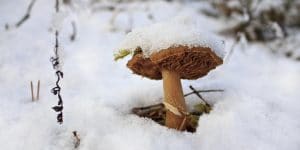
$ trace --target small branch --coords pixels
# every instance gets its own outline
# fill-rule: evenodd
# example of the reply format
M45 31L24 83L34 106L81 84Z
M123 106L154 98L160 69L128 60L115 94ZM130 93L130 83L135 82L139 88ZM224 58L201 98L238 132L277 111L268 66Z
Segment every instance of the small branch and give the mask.
M161 103L157 104L144 107L133 108L132 111L133 113L138 115L141 116L147 116L147 114L150 114L159 110L164 109L164 105Z
M198 90L195 92L200 93L213 92L224 92L224 90L220 89L213 89L209 90ZM184 93L184 97L186 97L190 95L195 94L194 90L193 92L192 92L185 94Z
M38 101L39 99L39 97L40 93L39 95L40 89L40 80L38 80L37 92L37 96L36 97Z
M27 10L25 14L14 26L17 28L19 27L26 21L30 18L31 11L36 1L37 0L32 0L28 6ZM7 30L10 28L8 23L7 25L6 23L5 28Z
M79 147L80 146L80 142L81 140L77 132L78 131L74 131L72 132L75 139L74 143L74 147L75 149Z
M27 12L26 13L20 21L16 23L18 24L14 25L17 27L21 26L24 22L30 18L30 14L33 7L36 1L37 0L32 0L27 9Z
M31 93L32 101L34 101L35 100L34 95L33 86L33 82L31 80L30 84L31 88Z
M77 31L75 21L72 21L71 23L73 31L70 37L70 40L73 42L75 40L77 33Z
M195 94L202 100L205 104L206 105L210 107L210 106L204 98L196 91L192 85L189 86L189 87L193 92Z

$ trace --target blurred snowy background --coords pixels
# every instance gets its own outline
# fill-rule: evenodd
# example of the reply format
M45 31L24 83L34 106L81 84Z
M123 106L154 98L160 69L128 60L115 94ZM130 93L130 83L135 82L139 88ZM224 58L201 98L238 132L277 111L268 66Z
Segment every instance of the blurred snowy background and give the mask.
M300 144L300 30L300 0L217 0L209 1L183 0L153 1L139 0L63 0L60 6L60 14L55 14L55 0L33 0L30 17L18 27L14 26L25 14L32 0L0 0L0 144L2 150L41 150L74 149L74 138L71 131L77 131L81 139L81 145L76 149L87 150L105 149L114 150L212 150L300 150ZM171 19L182 14L188 15L202 25L198 27L220 36L226 41L226 49L229 53L225 63L203 78L193 81L183 81L184 92L190 92L188 86L192 85L198 89L225 89L224 93L212 93L203 95L214 107L210 114L201 116L196 133L180 132L163 127L148 119L140 118L130 113L131 108L158 103L162 95L162 82L150 80L133 74L126 66L127 58L116 63L113 59L113 53L128 32L134 28L146 26L154 23ZM64 123L60 125L56 123L56 116L51 107L57 103L57 98L49 92L54 87L56 78L50 60L54 53L55 38L53 29L60 29L59 42L62 54L64 78L61 82L64 105ZM36 84L37 80L41 81L40 101L31 102L30 81ZM195 95L185 99L190 107L200 101Z

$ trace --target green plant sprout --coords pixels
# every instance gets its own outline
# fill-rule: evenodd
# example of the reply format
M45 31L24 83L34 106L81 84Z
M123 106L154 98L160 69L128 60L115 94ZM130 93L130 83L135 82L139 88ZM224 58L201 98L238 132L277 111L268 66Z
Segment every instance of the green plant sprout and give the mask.
M114 60L116 61L120 59L123 59L124 58L132 53L132 51L124 49L119 50L117 53L114 54Z

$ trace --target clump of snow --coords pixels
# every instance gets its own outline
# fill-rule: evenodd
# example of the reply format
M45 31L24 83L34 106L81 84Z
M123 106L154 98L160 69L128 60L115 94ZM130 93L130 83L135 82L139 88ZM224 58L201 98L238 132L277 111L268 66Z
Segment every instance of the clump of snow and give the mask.
M225 54L224 47L225 43L220 39L216 36L211 33L204 31L205 27L205 24L200 25L191 17L184 15L180 15L173 19L172 20L154 24L153 25L135 29L132 32L128 33L124 40L121 44L119 49L126 49L132 51L134 51L137 47L141 47L145 56L148 57L152 54L160 50L181 45L191 47L208 47L212 49L219 57L224 58Z

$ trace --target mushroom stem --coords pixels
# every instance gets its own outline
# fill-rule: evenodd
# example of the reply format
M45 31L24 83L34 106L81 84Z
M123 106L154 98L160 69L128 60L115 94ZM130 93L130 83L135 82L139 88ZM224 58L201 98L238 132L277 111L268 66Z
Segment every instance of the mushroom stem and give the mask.
M178 109L179 112L186 112L186 106L182 89L182 87L179 74L176 72L163 69L161 72L162 74L163 81L164 95L164 99L165 103L169 104L174 107ZM167 110L166 116L166 120L165 125L170 128L173 128L179 130L184 130L185 128L185 124L184 126L183 122L185 117L183 113L181 116L175 114L169 110Z

